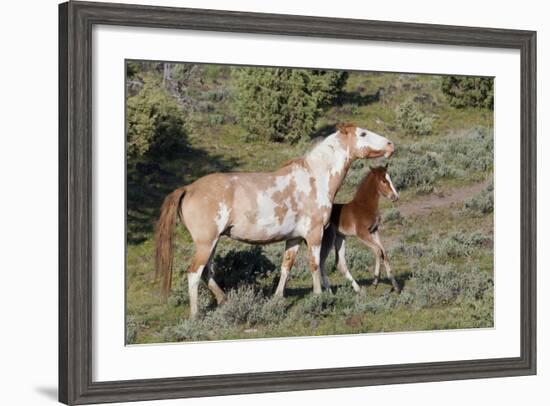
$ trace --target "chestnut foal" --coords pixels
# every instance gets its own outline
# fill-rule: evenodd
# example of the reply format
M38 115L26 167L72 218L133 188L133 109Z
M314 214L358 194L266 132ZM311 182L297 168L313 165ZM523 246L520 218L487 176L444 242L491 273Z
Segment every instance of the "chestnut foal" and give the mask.
M321 274L324 288L330 291L330 285L324 264L331 249L335 249L336 264L338 269L352 284L354 290L360 293L360 288L348 269L345 258L345 237L350 236L355 236L372 249L375 256L375 264L373 285L377 286L380 272L380 260L382 259L388 276L395 291L399 292L400 288L393 275L389 264L387 254L380 240L378 229L380 224L379 199L381 195L393 201L397 201L399 196L388 173L387 174L387 165L373 168L360 184L352 201L345 204L333 204L329 225L324 232L321 251Z

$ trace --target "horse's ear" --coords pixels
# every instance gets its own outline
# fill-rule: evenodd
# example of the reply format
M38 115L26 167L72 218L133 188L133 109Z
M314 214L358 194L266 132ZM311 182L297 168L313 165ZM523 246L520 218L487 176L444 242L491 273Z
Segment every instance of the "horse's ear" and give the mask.
M350 133L350 131L356 127L354 124L350 123L338 123L336 127L339 132L344 134L345 133Z

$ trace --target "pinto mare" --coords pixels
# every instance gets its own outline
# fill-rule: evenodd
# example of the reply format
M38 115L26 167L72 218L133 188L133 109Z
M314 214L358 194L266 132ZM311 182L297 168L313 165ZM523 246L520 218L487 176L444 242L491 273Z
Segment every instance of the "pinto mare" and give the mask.
M200 178L191 184L175 190L165 198L156 230L156 275L161 276L164 294L168 294L171 285L173 256L173 237L177 214L190 233L195 247L194 257L188 269L188 285L192 318L198 313L197 302L198 286L203 270L207 270L208 286L219 304L225 300L224 293L214 280L213 257L219 238L223 236L253 244L264 244L286 240L285 252L281 277L276 293L282 296L289 270L302 240L307 243L314 293L321 293L320 256L323 231L330 218L333 199L354 159L390 156L394 150L393 144L385 138L370 131L349 124L338 127L337 131L320 142L302 158L292 160L276 171L267 173L215 173Z
M374 280L373 285L378 285L381 259L384 263L385 269L395 291L399 292L400 288L391 271L387 254L380 240L378 227L380 222L379 197L383 196L393 201L397 201L399 196L387 171L387 166L372 168L367 176L363 179L358 188L353 199L348 204L334 204L329 224L323 235L321 254L321 267L323 286L327 289L331 289L325 267L325 261L331 249L335 250L336 265L338 269L352 284L354 290L360 293L360 288L348 269L345 258L345 239L349 236L354 236L371 248L375 256Z

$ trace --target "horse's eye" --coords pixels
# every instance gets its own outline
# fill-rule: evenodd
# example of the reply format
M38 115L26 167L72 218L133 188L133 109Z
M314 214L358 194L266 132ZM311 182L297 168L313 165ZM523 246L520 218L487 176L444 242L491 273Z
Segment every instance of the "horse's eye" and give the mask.
M366 136L366 132L361 132L360 135L361 137L365 137Z

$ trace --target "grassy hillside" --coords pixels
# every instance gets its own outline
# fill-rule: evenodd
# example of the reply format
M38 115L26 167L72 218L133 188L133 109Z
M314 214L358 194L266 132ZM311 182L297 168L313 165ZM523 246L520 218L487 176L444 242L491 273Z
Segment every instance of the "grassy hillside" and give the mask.
M323 110L314 131L292 145L255 139L240 125L235 107L236 84L230 68L209 67L203 73L200 83L190 86L188 95L193 104L180 101L181 114L187 119L186 139L168 154L128 167L127 270L127 343L225 339L484 327L493 326L493 225L492 202L493 145L493 110L477 108L452 109L441 89L441 76L351 72L340 100ZM216 252L217 280L229 295L229 302L218 309L207 287L200 288L201 317L190 322L185 271L192 258L193 250L189 234L178 225L175 254L175 271L172 293L167 303L161 299L159 288L153 279L154 255L153 229L163 197L173 189L214 171L267 171L275 169L288 159L302 155L313 139L333 132L335 123L350 121L386 136L396 144L396 153L390 160L390 173L402 197L396 204L383 200L384 222L379 230L394 272L403 289L401 295L390 291L391 285L385 280L376 288L371 285L374 260L369 250L356 240L348 239L347 262L352 273L364 290L364 295L356 295L340 274L333 268L334 256L328 258L329 275L335 294L311 295L312 285L303 246L289 279L285 300L271 299L278 280L283 250L283 243L257 247L222 238ZM373 161L359 161L354 164L336 198L337 203L349 200ZM429 135L413 135L404 129L402 111L406 103L412 105L430 127Z

